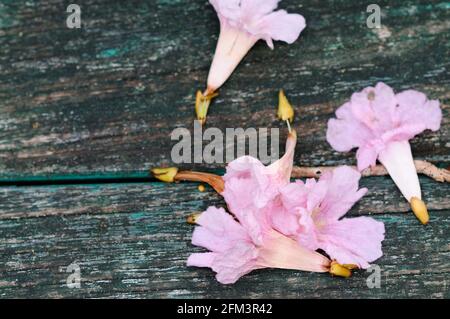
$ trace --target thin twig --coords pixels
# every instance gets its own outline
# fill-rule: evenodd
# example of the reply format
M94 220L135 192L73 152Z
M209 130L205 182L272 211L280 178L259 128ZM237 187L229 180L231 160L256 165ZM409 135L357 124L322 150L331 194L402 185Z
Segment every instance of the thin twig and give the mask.
M426 161L419 160L415 160L414 162L418 173L425 175L439 182L450 182L450 171L447 169L442 169L437 167L431 163ZM332 166L326 167L302 167L294 166L291 176L293 178L318 178L327 171L331 171L336 168ZM388 175L387 171L383 165L378 165L366 169L361 172L363 177L372 176L381 176Z

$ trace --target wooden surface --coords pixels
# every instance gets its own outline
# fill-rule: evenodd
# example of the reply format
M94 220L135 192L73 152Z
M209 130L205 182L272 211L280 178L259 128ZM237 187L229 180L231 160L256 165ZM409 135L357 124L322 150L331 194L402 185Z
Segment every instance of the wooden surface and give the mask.
M190 245L191 227L184 222L187 214L225 203L210 190L200 194L194 184L161 184L151 179L147 171L151 167L170 164L171 132L176 127L192 128L194 92L203 88L218 33L218 22L212 7L204 0L159 0L137 1L79 0L82 11L82 29L66 29L66 1L2 0L0 7L0 297L216 297L355 297L449 297L450 249L449 238L450 186L421 177L424 196L431 211L431 222L426 228L418 224L389 177L364 178L361 183L371 191L352 211L351 215L371 214L386 223L387 231L383 258L376 262L382 269L381 289L367 289L367 272L359 271L349 280L331 278L327 275L275 270L256 271L232 286L218 285L210 270L185 267L185 260L189 253L200 250ZM295 164L300 165L354 164L354 154L335 153L325 140L326 122L351 93L382 80L399 90L413 88L441 101L444 115L441 130L435 133L427 132L411 141L415 158L428 160L441 167L450 166L450 76L450 4L445 1L377 1L383 11L382 30L370 30L365 25L367 1L283 0L280 7L305 15L308 26L296 44L286 45L276 41L273 52L262 42L257 44L222 89L210 109L207 126L212 127L284 127L274 117L278 90L283 87L296 110L295 125L299 134ZM66 285L67 274L63 269L75 261L81 266L81 289L69 289ZM182 167L223 171L224 164L195 164Z

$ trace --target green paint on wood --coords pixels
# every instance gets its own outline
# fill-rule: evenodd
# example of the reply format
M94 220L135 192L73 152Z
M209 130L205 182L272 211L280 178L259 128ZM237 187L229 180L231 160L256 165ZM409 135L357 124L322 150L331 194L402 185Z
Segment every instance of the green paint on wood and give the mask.
M103 58L109 58L117 56L119 54L119 50L115 49L106 49L99 53L98 57Z

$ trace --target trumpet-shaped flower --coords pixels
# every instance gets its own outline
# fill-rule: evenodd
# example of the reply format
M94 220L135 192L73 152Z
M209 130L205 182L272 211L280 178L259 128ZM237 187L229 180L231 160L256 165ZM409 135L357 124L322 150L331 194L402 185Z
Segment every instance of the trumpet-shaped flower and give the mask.
M208 90L212 92L216 91L227 79L242 59L256 42L261 39L265 40L270 48L274 49L273 40L280 40L290 44L295 42L306 25L305 20L300 14L289 14L284 10L273 11L277 8L279 0L210 0L218 15L221 28L215 54L208 78Z
M280 268L319 272L326 272L349 277L352 264L365 268L372 261L381 256L381 242L384 237L384 225L370 218L362 217L339 220L367 190L358 190L358 182L360 175L357 171L344 167L325 175L317 182L313 180L290 182L297 134L293 130L288 137L286 145L286 152L281 159L266 167L255 158L244 156L230 163L223 178L224 188L221 193L235 219L222 209L210 208L195 219L199 225L194 232L192 243L207 248L211 252L192 254L188 260L188 265L202 267L211 267L217 274L217 279L222 283L232 283L253 270L263 268ZM331 257L344 265L338 265L314 250L321 248Z
M196 221L199 226L193 231L192 244L206 248L211 251L206 253L194 253L188 259L187 266L209 267L217 273L216 279L223 284L230 284L235 282L244 275L254 270L264 268L278 268L320 272L329 272L330 262L327 258L320 254L302 247L294 240L272 229L262 214L256 214L249 218L244 215L249 211L236 215L237 221L222 208L209 207Z
M188 260L188 265L200 267L211 267L217 274L216 279L223 284L234 283L242 276L256 269L265 268L279 268L318 272L328 272L330 267L330 260L319 253L304 248L293 239L284 235L272 227L270 212L267 208L278 193L278 188L288 183L292 166L296 137L295 130L288 137L286 154L278 161L267 167L257 160L248 156L241 157L230 164L224 177L224 190L222 194L236 220L223 209L212 207L195 219L200 226L195 229L192 240L192 244L209 249L212 252L192 254Z
M270 48L274 49L273 40L280 40L290 44L295 42L306 25L303 16L296 14L289 14L284 10L276 10L280 0L210 0L210 1L217 13L220 23L220 33L207 81L207 89L203 92L202 96L197 95L196 110L198 120L204 122L211 99L215 96L214 92L218 90L230 76L240 62L257 41L261 39L266 41Z
M358 189L358 182L361 176L356 170L348 167L339 167L331 173L325 173L319 181L308 179L305 184L300 180L290 183L290 176L292 171L296 140L296 134L293 130L288 137L286 145L286 152L282 158L271 165L267 167L252 157L243 157L230 163L224 178L224 189L222 193L231 211L246 211L256 208L266 216L271 226L277 231L298 241L300 245L311 250L323 249L331 258L343 264L355 264L362 268L367 268L369 263L379 258L382 254L381 243L384 238L384 224L367 217L360 217L340 220L357 201L366 193L367 189ZM253 214L244 214L244 218L252 218Z
M383 83L379 83L374 87L369 87L360 92L353 94L350 101L341 106L336 112L337 119L330 119L328 123L327 140L334 149L341 152L347 152L354 148L359 148L356 154L358 169L362 170L375 164L377 159L384 165L406 199L411 203L412 207L420 207L420 209L413 209L417 217L424 223L428 222L428 215L421 199L421 189L414 164L409 141L413 137L427 129L435 131L439 129L442 116L438 100L428 100L424 94L413 90L409 90L396 94L390 87Z

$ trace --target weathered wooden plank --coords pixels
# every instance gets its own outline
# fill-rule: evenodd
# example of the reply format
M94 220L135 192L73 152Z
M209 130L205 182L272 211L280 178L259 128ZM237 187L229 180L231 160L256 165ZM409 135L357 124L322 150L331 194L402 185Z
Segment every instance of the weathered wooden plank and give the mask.
M194 184L153 184L63 186L0 188L0 297L162 297L177 298L210 297L214 298L267 297L287 298L324 297L337 298L422 297L449 298L448 279L450 266L449 235L448 225L450 221L448 193L448 186L443 190L445 206L438 207L437 201L429 204L438 209L431 212L430 224L424 228L411 214L394 213L378 214L374 217L385 222L387 231L384 243L384 256L377 263L382 269L381 289L369 289L365 283L369 273L358 270L351 279L343 280L326 275L277 270L264 270L255 272L243 278L236 285L224 286L216 283L210 270L185 267L185 261L189 253L201 250L189 244L193 226L185 223L185 217L189 212L202 210L209 204L223 205L222 200L211 191L199 193ZM380 186L382 178L364 179L375 191L351 211L356 216L370 207L372 212L379 213L381 206L396 207L392 195L396 190ZM81 288L69 289L66 284L68 274L64 269L75 261L81 267ZM421 180L427 192L437 185Z
M130 213L150 209L173 207L180 211L190 213L204 210L211 205L225 205L221 197L208 187L208 192L198 192L196 183L187 182L175 184L153 183L77 185L63 185L32 187L6 187L0 188L0 219L11 219L35 217L81 215L79 214L102 213L106 214L117 212ZM393 212L406 212L411 211L408 204L389 177L370 177L361 179L360 187L366 187L370 190L353 209L352 213L357 215L378 214ZM424 199L431 211L450 210L450 183L439 183L422 176L420 180Z
M192 128L194 92L204 85L218 32L218 22L212 7L205 1L125 1L87 0L82 3L83 28L77 31L65 28L65 1L2 1L0 27L0 133L0 178L4 180L84 175L112 176L143 175L150 166L170 164L171 132L176 127ZM296 126L300 126L297 165L319 165L353 162L353 155L334 153L325 140L325 124L336 108L354 91L382 79L397 89L416 88L443 102L444 119L442 129L436 133L426 133L412 142L417 157L446 165L450 163L448 139L450 135L449 114L450 79L448 75L449 59L450 10L446 1L377 1L383 10L382 30L370 30L365 25L367 1L311 0L300 1L284 0L280 6L291 11L303 13L309 25L298 43L288 46L277 42L275 51L271 51L262 43L258 43L222 90L211 108L208 125L223 129L227 127L278 127L274 110L277 90L284 87L297 110ZM207 167L223 167L217 163Z

